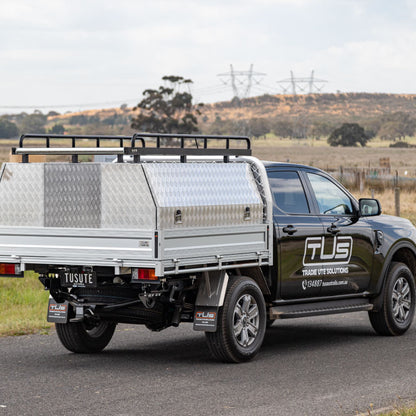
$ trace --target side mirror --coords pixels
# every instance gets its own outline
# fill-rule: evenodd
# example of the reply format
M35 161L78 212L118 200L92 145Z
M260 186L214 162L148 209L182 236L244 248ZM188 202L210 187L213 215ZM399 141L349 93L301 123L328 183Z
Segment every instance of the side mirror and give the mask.
M377 199L376 199L363 198L359 199L359 217L375 216L380 215L382 211L380 203Z

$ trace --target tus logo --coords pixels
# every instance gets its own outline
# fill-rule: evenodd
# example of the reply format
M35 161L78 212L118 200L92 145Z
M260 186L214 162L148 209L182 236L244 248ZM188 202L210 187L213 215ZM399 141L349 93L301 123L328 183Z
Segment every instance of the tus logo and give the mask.
M311 265L328 264L336 265L349 264L352 252L353 242L352 237L348 236L333 237L333 242L326 242L325 237L308 237L305 242L305 246L303 260L303 266Z
M197 319L201 319L210 321L214 321L216 317L216 313L214 312L196 312L195 316Z
M49 311L52 312L66 312L67 308L67 305L65 304L52 304L52 302L49 306Z

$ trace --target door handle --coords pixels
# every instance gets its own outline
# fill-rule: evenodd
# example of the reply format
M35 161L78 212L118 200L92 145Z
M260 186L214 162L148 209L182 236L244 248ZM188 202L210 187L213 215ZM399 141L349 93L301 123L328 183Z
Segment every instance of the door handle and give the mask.
M288 234L291 235L297 232L298 231L293 225L289 225L285 227L282 230L283 232Z
M340 228L339 228L334 224L333 224L327 228L327 231L335 235L336 234L340 232L341 231Z

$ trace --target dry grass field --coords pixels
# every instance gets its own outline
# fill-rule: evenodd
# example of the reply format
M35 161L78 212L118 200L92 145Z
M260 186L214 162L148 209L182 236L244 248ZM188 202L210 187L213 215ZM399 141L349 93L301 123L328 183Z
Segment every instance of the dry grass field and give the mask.
M409 219L416 226L416 192L401 191L400 196L400 216ZM395 204L394 189L387 189L389 190L379 191L374 193L374 197L380 201L382 208L383 214L391 215L395 215ZM370 189L366 188L362 193L358 192L352 192L356 198L371 197L372 194Z
M399 174L403 176L406 171L408 176L416 176L416 148L388 148L388 143L374 142L369 147L329 147L325 140L293 140L273 138L269 139L257 139L253 141L253 154L260 159L274 161L304 164L320 168L325 170L332 169L339 169L340 165L346 168L357 168L380 167L380 158L390 158L391 167L392 171L398 170ZM380 146L382 143L384 147Z

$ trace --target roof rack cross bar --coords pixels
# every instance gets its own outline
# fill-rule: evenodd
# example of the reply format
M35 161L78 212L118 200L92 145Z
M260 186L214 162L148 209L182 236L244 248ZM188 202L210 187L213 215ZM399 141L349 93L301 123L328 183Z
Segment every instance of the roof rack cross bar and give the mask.
M131 147L135 147L136 140L140 140L142 147L145 147L145 140L142 138L137 136L139 135L137 133L133 135L131 139Z

